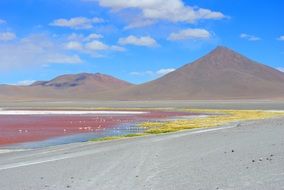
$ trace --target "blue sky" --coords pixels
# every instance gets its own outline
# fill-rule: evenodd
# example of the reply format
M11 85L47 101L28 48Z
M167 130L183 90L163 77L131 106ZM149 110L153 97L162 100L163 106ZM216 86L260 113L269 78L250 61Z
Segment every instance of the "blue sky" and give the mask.
M70 73L91 72L98 72L108 74L135 83L141 83L154 79L204 55L219 45L227 46L257 61L279 69L284 69L284 15L283 11L284 1L280 0L266 1L226 0L129 0L42 0L0 0L0 83L19 84L27 84L36 80L48 80L58 75Z

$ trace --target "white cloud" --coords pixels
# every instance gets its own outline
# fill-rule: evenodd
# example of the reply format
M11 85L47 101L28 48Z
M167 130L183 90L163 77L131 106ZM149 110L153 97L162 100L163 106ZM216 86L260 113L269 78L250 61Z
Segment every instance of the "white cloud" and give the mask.
M124 51L124 47L123 49L122 47L113 45L113 46L108 45L98 40L99 39L103 38L102 34L92 33L86 36L79 34L73 33L67 37L67 41L64 47L69 50L79 51L80 53L84 53L92 55L96 54L99 51L104 51L108 50L117 51Z
M75 33L70 34L68 37L67 35L67 40L72 41L83 41L85 39L84 35Z
M95 40L93 41L92 41L86 44L85 47L89 50L96 51L100 51L109 49L109 46L105 44L102 42Z
M80 41L69 41L65 44L64 48L68 50L79 51L77 52L88 54L97 57L97 53L103 51L115 51L120 52L125 51L125 48L115 45L108 45L98 40L93 40L89 41L89 39L91 39L89 35L87 38L83 37L84 40ZM93 37L94 39L94 36Z
M125 51L127 50L123 47L115 45L112 45L110 48L111 50L121 52Z
M175 33L171 33L169 37L168 36L168 40L177 41L177 40L194 39L209 39L211 36L210 32L204 29L186 29Z
M66 49L73 50L82 50L83 48L83 46L80 42L76 41L69 41L65 46Z
M0 20L0 24L5 24L7 22L5 20L1 19Z
M129 25L123 28L126 30L135 28L139 28L151 25L155 23L155 21L151 20L135 18L132 19L136 21L132 21L128 24Z
M8 41L4 43L0 43L0 71L7 71L17 69L29 69L35 67L43 67L49 66L53 64L79 64L84 62L80 56L84 54L88 55L92 57L105 57L101 53L115 52L121 52L126 50L122 47L115 44L111 45L106 44L101 41L95 39L104 37L100 34L92 33L88 35L76 34L74 33L66 37L65 35L61 36L53 35L49 36L45 34L33 34L28 36L24 38L18 38L12 41Z
M47 62L50 63L54 63L58 64L62 63L67 64L76 64L81 63L83 62L79 56L77 55L72 55L56 54L52 54L48 56L47 57Z
M284 35L283 35L279 37L278 40L283 41L284 41Z
M2 32L4 33L0 33L0 41L10 41L15 39L16 38L16 34L15 34L11 32Z
M180 22L193 23L199 20L206 19L221 19L226 18L224 14L220 12L212 11L208 9L200 8L186 5L182 0L131 0L125 1L103 0L86 0L89 1L99 1L100 6L110 8L116 10L129 9L131 8L140 10L141 16L149 22L150 21L160 20L164 20L172 22ZM135 26L131 22L132 27Z
M90 34L84 39L87 41L89 40L100 39L104 37L100 34L94 33Z
M66 38L70 41L76 41L80 42L85 41L89 41L103 38L103 35L95 33L92 33L87 36L86 36L82 34L73 33L71 34Z
M165 69L161 69L156 72L157 74L161 76L164 75L165 75L176 70L177 69L171 68L167 68Z
M100 18L95 18L77 17L73 17L75 18L67 19L63 19L63 18L55 20L51 23L49 24L53 26L64 27L68 27L74 29L89 29L93 28L93 24L98 23L102 23L104 20Z
M24 81L20 81L15 84L15 85L26 86L33 84L35 81L36 80L22 80Z
M96 40L89 42L85 44L85 51L91 53L93 53L99 51L104 51L108 50L121 52L126 50L124 49L126 48L124 48L120 46L115 45L111 45L111 46L104 43L100 41Z
M78 55L71 54L62 49L60 42L54 40L45 35L39 34L35 35L31 35L22 39L19 39L10 43L0 44L0 70L2 71L7 70L11 70L17 68L25 68L30 69L28 68L39 66L53 64L75 64L83 62Z
M130 75L144 77L142 76L156 77L160 77L165 75L176 70L177 69L171 68L163 68L165 69L161 69L157 71L151 71L151 70L139 72L135 71L136 72L131 72Z
M280 71L283 72L284 72L284 67L280 67L276 69Z
M249 41L258 41L262 39L256 36L244 33L243 32L240 36L240 38L245 39Z
M134 71L136 72L130 72L130 75L137 76L155 76L155 72L148 70L150 71L144 71L140 72Z
M120 38L118 41L118 44L123 45L129 45L142 46L153 47L158 45L156 41L156 40L149 36L136 37L136 36L131 35L129 36L124 38Z

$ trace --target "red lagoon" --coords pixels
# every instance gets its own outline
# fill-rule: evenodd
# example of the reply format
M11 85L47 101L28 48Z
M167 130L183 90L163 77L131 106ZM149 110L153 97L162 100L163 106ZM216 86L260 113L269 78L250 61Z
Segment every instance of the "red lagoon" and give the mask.
M12 144L29 142L45 140L51 138L71 135L85 133L93 133L97 131L115 127L120 124L133 123L146 121L151 120L159 120L178 116L193 115L189 113L180 112L158 111L144 111L146 112L141 114L125 115L117 115L113 114L107 115L98 115L94 114L80 115L0 115L0 146L8 145Z

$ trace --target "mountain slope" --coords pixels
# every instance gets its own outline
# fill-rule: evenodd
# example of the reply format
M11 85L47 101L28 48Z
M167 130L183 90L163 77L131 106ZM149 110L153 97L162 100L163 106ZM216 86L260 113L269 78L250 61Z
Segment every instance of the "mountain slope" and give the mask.
M218 47L207 55L191 64L186 65L177 70L151 82L137 86L135 86L117 94L117 99L133 100L140 99L146 100L157 99L201 99L199 100L205 99L209 100L214 99L242 99L279 98L284 97L284 73L264 65L255 62L225 47Z
M118 89L126 87L131 86L131 84L127 82L113 77L108 75L106 75L99 73L94 74L88 73L80 73L82 74L77 74L63 75L55 78L55 79L48 81L39 81L32 84L31 86L52 87L58 89L79 88L85 88L89 90L101 91Z
M56 100L143 100L215 100L238 99L271 99L284 98L284 73L270 67L260 64L245 57L225 47L218 47L205 56L170 73L156 80L140 85L134 85L111 76L98 73L94 74L85 73L73 75L63 75L49 81L39 81L29 86L20 86L0 85L0 99L23 100L37 100L41 99Z
M98 73L94 74L86 73L80 73L82 74L63 75L49 81L40 81L36 82L29 86L16 86L6 85L0 86L0 96L6 96L7 98L28 99L35 99L39 98L44 99L62 99L66 98L71 99L90 99L94 98L96 93L109 92L107 91L120 90L132 86L132 84L122 80L115 78L111 76Z

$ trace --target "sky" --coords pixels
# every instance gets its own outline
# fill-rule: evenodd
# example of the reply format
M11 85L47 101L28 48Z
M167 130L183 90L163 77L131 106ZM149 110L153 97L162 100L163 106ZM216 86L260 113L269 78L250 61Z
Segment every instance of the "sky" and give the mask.
M92 73L103 73L138 84L152 80L171 72L185 64L190 63L209 52L217 46L221 45L232 49L252 59L280 70L284 71L284 0L263 1L233 0L85 0L0 0L0 84L10 84L27 85L38 80L49 80L59 75L87 72Z

